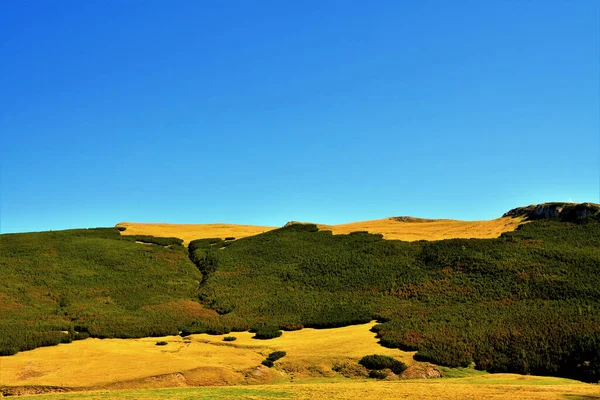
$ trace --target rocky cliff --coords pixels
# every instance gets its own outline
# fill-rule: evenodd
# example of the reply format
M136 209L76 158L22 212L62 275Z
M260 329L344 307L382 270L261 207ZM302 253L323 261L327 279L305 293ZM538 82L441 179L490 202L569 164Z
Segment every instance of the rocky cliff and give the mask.
M504 214L503 217L524 217L525 220L546 219L550 219L557 218L566 221L573 221L596 217L600 218L600 204L592 203L576 203L554 202L532 205L524 207L519 207L511 210Z

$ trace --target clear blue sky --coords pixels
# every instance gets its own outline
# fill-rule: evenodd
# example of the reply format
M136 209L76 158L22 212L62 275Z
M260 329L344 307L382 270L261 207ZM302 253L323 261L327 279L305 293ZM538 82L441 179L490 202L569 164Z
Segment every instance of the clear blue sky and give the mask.
M587 1L263 1L5 1L0 4L0 36L1 232L27 231L114 225L122 221L190 223L224 222L275 225L297 220L337 223L399 215L469 219L493 219L512 207L547 201L599 201L600 169L600 110L599 93L600 1Z

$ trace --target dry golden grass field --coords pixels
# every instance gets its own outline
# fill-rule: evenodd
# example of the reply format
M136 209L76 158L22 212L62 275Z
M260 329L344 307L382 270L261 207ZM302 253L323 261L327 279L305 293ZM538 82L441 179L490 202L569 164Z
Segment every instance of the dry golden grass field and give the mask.
M334 363L351 362L355 364L362 356L375 353L390 355L408 363L412 363L412 354L380 346L370 329L374 323L334 329L306 329L285 333L279 338L264 341L251 338L254 334L247 332L234 333L224 336L234 336L238 339L233 342L223 342L223 335L193 334L188 340L177 336L157 338L129 339L88 339L58 346L40 348L7 357L0 357L0 385L16 385L76 387L83 388L117 384L121 387L131 387L234 384L244 382L269 382L285 377L336 376L332 369ZM276 350L287 351L287 356L276 363L283 375L265 367L257 368L267 355ZM156 341L167 341L167 346L157 346Z
M7 357L0 357L0 385L37 387L46 386L61 387L75 392L28 396L21 398L57 399L277 399L281 398L302 399L572 399L591 400L600 398L600 386L559 378L498 374L492 375L468 369L442 369L445 377L441 379L401 379L378 381L362 377L357 362L362 356L375 353L393 356L415 368L419 366L412 358L412 353L381 347L370 330L371 324L319 330L309 329L285 333L280 338L264 341L252 339L253 334L246 332L229 334L238 338L233 342L223 342L223 336L193 335L188 339L176 337L133 339L91 339L23 352ZM276 362L272 370L259 364L273 350L286 350L287 355ZM167 341L167 346L156 346L156 341ZM39 389L29 389L22 393L33 392Z
M274 227L228 224L217 223L215 224L179 224L157 223L143 223L123 222L116 225L128 228L121 234L130 235L147 235L167 237L176 237L184 240L184 244L188 244L192 240L202 238L217 238L234 237L237 239L262 233L276 228Z
M202 400L249 399L263 400L272 399L330 399L334 400L349 399L373 400L402 399L437 400L441 399L456 400L544 400L548 399L563 400L600 400L600 389L592 385L560 380L556 378L534 378L506 375L481 378L459 378L423 381L376 381L340 379L336 380L295 383L284 383L269 385L253 385L216 387L97 391L20 397L24 399L57 400L66 399L105 400L109 399L146 400L187 400L198 399Z
M443 219L433 220L427 220L407 217L403 220L398 220L392 217L383 219L336 225L319 225L321 229L331 230L335 234L346 234L356 231L365 231L382 234L385 239L392 239L408 241L425 240L438 240L456 238L497 238L504 232L513 231L522 222L522 218L501 218L483 221L464 221Z
M437 240L455 238L495 238L500 236L502 232L513 231L522 222L522 218L501 218L483 221L464 221L443 219L435 220L427 220L407 217L399 219L391 217L383 219L349 223L337 225L325 225L319 224L320 229L330 230L335 234L345 234L356 231L368 231L372 233L380 233L387 239L396 239L408 241L425 240ZM186 244L195 239L220 237L219 238L231 237L241 238L258 234L274 229L274 227L226 224L187 224L143 223L123 222L116 225L128 228L121 234L128 235L147 235L182 238Z

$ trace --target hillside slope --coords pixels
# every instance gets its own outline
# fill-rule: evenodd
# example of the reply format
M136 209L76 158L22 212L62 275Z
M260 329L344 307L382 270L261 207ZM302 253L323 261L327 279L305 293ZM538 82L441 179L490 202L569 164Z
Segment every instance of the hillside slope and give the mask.
M198 333L221 334L253 328L259 337L275 337L280 329L341 327L376 319L382 323L374 327L384 345L416 352L417 359L448 366L474 365L489 372L513 372L561 376L598 382L600 375L600 213L571 213L566 205L558 215L546 220L535 219L494 239L458 239L412 242L383 239L382 235L357 232L335 235L312 224L296 224L235 240L212 238L191 241L187 250L178 239L120 235L116 228L0 235L0 355L90 336L95 337L135 337ZM403 218L393 223L425 224L430 223Z
M531 222L496 239L457 239L428 242L407 242L382 239L380 235L362 233L335 235L309 224L298 224L228 243L218 240L201 240L190 242L190 254L205 275L199 294L203 302L221 314L221 318L201 321L189 328L188 332L220 332L245 329L263 324L281 328L303 326L325 328L364 322L374 318L385 322L375 327L385 345L418 352L419 359L449 366L466 366L474 362L478 368L495 372L513 372L564 376L596 382L600 376L600 229L600 222L594 220L578 223L540 220Z
M0 235L0 355L8 355L20 351L88 337L136 337L177 334L180 328L199 318L216 315L215 311L206 309L197 301L197 291L202 275L189 259L186 249L178 245L163 246L138 244L123 238L115 228L103 228Z

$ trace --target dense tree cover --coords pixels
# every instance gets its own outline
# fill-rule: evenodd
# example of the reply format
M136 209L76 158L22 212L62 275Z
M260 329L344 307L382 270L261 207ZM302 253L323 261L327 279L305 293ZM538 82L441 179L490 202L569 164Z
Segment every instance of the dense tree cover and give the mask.
M553 220L536 220L496 239L458 239L429 242L408 242L385 240L379 235L358 232L348 235L334 235L311 224L296 224L255 236L230 241L203 239L190 242L187 253L177 246L143 246L120 238L116 229L53 232L0 236L0 349L6 353L72 339L77 331L98 337L134 337L178 332L223 334L249 330L280 333L280 329L337 327L377 319L381 322L374 328L383 345L418 351L416 358L450 366L474 365L489 371L556 375L597 382L600 376L600 221L589 219L576 223ZM176 314L159 305L195 297L218 313L201 315L182 309Z
M198 304L191 313L181 308L197 298L197 289L202 275L188 258L185 248L176 246L171 248L137 244L120 236L116 228L0 235L0 354L6 355L33 348L88 337L136 337L178 334L179 330L192 322L202 307Z

